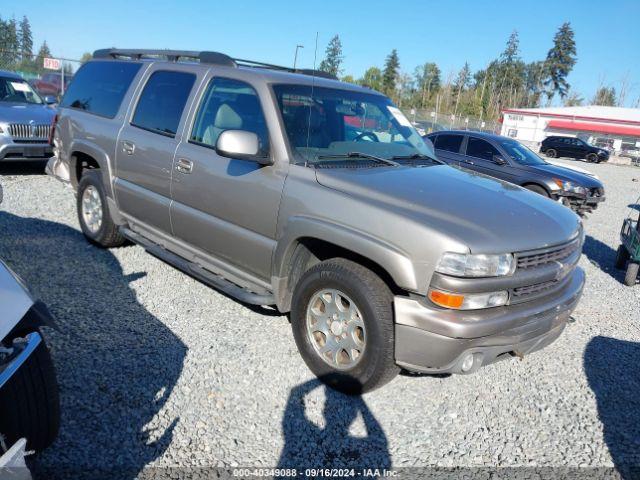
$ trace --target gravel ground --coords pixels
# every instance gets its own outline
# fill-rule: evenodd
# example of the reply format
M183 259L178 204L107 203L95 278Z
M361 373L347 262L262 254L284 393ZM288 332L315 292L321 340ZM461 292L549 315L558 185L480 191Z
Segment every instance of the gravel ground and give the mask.
M62 426L56 443L36 459L36 470L52 472L64 467L95 469L128 468L134 474L146 466L180 467L289 466L514 466L640 466L640 379L635 369L640 362L640 286L629 288L622 285L622 273L613 268L620 224L640 192L640 169L608 165L588 165L605 183L608 201L585 221L587 240L580 264L587 272L587 288L574 316L576 320L552 346L521 361L511 360L489 366L470 376L399 376L389 385L358 400L329 391L315 381L297 352L286 316L250 309L192 279L133 245L107 251L89 245L78 230L73 193L59 183L43 175L39 168L13 167L0 171L5 197L0 214L0 254L48 305L59 323L59 331L46 329L61 388Z

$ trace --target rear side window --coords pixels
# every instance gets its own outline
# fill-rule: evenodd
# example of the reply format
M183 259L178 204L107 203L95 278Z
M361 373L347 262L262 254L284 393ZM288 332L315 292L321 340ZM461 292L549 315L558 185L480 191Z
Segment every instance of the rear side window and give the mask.
M72 108L86 111L98 115L110 118L114 118L118 111L123 99L135 76L141 67L140 63L111 61L91 61L82 66L75 75L61 103L62 107Z
M156 71L149 78L140 96L131 124L137 127L172 137L176 134L178 126L188 98L196 78L192 73L172 71Z
M463 140L463 136L459 135L438 134L437 138L435 142L435 148L441 150L457 153L459 153L461 145Z
M469 137L467 146L466 155L473 157L491 161L493 160L494 155L500 155L499 151L488 142L484 140L473 137Z
M268 132L263 112L256 91L248 84L238 80L223 78L214 78L208 86L198 111L190 138L191 142L211 147L215 147L219 135L225 130L234 129L249 131L254 133L258 136L261 150L264 154L268 149Z

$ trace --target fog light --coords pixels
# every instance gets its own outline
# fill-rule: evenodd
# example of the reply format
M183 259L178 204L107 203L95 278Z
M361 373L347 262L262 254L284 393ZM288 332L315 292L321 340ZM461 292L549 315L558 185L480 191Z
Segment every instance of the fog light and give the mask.
M473 354L468 354L463 360L461 364L461 370L464 372L468 372L473 366L474 362L474 358Z

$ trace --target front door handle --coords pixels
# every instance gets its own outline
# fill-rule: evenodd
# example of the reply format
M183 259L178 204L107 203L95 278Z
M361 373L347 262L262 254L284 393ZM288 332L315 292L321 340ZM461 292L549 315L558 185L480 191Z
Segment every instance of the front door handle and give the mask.
M128 155L133 155L133 154L135 150L135 144L131 142L127 141L123 141L122 146L122 151Z
M193 168L193 162L187 159L183 158L179 158L176 163L176 165L175 169L179 172L185 174L189 174L192 172Z

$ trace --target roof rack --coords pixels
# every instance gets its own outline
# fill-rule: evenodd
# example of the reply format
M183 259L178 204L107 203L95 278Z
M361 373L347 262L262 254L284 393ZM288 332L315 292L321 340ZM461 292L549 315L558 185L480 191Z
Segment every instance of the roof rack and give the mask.
M172 62L177 62L181 59L186 59L197 60L201 63L232 67L240 67L261 68L265 69L283 71L337 80L336 76L320 70L306 69L298 69L250 60L233 58L225 54L211 51L189 51L173 50L151 49L120 49L112 48L96 50L93 54L93 58L100 59L110 58L114 59L118 58L127 57L133 60L162 58L163 57Z

